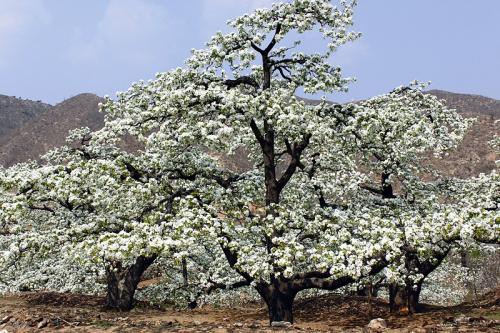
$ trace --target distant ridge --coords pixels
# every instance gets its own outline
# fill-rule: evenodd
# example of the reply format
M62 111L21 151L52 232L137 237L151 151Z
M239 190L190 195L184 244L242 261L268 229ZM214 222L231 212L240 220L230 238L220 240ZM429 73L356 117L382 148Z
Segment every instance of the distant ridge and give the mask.
M32 121L28 121L22 126L17 128L12 134L10 139L0 146L0 164L6 166L10 166L17 163L33 159L38 159L40 155L44 154L53 148L63 145L66 137L71 129L83 127L90 127L93 131L103 127L104 115L98 112L98 103L104 100L95 94L83 93L68 99L58 104L41 114Z
M431 162L445 175L461 177L468 177L477 175L481 173L487 173L496 168L495 162L499 157L490 146L490 142L495 135L500 135L500 124L494 122L500 118L500 101L495 99L479 95L456 93L440 90L432 90L427 92L445 100L449 107L454 108L465 117L471 117L476 118L476 122L469 131L461 144L456 151L451 152L445 159L436 159Z
M32 122L38 117L52 107L51 105L40 102L31 101L11 96L0 95L0 147L12 137L17 129L30 122Z
M5 133L3 143L0 134L0 165L9 166L19 162L35 159L48 151L65 143L65 139L68 133L72 129L86 126L95 131L103 126L104 115L98 112L98 103L103 100L96 95L87 93L75 96L53 107L47 104L22 100L9 101L9 112L5 106L2 110L2 95L0 95L0 133ZM488 172L495 168L495 160L499 159L489 144L495 134L500 135L500 124L495 124L495 120L500 119L500 101L479 95L460 94L439 90L430 90L429 93L445 100L450 107L455 109L466 117L475 117L477 121L472 128L459 148L444 159L430 160L444 175L463 177L468 177ZM244 156L233 156L221 157L225 163L236 168L245 160ZM125 146L134 149L134 143L130 138L124 142ZM313 100L306 100L310 103L318 102ZM5 114L17 116L8 118Z
M427 92L441 99L444 99L450 107L457 109L460 113L489 115L500 119L500 100L495 99L479 95L455 93L441 90L431 90Z

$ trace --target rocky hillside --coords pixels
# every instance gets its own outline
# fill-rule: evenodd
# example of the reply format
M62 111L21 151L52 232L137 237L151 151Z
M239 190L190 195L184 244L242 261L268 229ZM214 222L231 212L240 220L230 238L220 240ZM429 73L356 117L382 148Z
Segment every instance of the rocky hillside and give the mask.
M27 123L34 122L36 118L52 107L49 105L41 102L37 102L4 95L0 95L0 146L4 144L14 135L15 131Z
M463 94L455 93L439 90L430 90L429 93L434 95L441 99L446 100L449 106L455 108L463 113L472 114L479 114L487 116L491 116L495 118L500 118L500 100L490 98L479 95Z
M31 159L36 159L42 154L53 148L63 144L70 129L86 126L95 130L103 126L103 115L98 112L98 104L102 98L92 94L81 94L65 101L53 107L37 102L18 100L10 101L8 113L6 107L2 107L2 96L0 96L0 164L6 166ZM447 101L449 106L456 109L466 117L473 117L477 120L461 146L444 160L433 160L434 164L447 175L467 177L492 170L498 157L493 151L489 144L495 133L500 135L500 125L494 121L500 118L500 101L482 96L450 93L445 91L434 90L429 92ZM243 151L234 156L221 158L236 169L240 167L247 168L246 157ZM130 140L126 140L129 147L134 145ZM2 132L6 138L2 140Z
M486 97L477 95L460 94L437 90L428 91L429 93L445 100L449 107L454 108L464 116L475 118L476 121L466 136L463 142L456 151L452 152L445 159L435 160L432 162L445 174L451 176L456 176L464 178L488 172L495 168L495 161L499 159L498 154L495 154L489 143L495 135L500 135L500 123L495 123L496 120L500 119L500 101Z
M98 112L98 104L103 99L93 94L84 93L71 98L47 110L31 120L26 122L13 131L10 138L0 145L0 165L9 166L19 162L35 159L49 150L65 143L65 139L68 133L72 129L82 127L88 127L94 130L101 128L103 124L103 114ZM21 107L18 112L23 113Z

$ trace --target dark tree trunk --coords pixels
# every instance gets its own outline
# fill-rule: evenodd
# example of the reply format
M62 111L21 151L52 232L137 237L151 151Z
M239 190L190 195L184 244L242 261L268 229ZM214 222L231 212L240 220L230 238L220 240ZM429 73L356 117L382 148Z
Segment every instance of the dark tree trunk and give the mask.
M370 297L377 297L379 289L379 287L375 285L371 284L369 284L367 285L358 287L356 290L356 294L357 296Z
M296 295L295 291L288 290L284 288L277 288L273 286L261 286L256 288L259 293L263 298L267 304L269 316L270 324L274 322L289 322L293 324L293 303Z
M423 275L423 278L418 282L414 282L410 277L406 277L404 286L392 286L392 292L390 289L390 308L391 312L404 312L410 314L417 313L421 287L425 278L428 274L427 270L429 269L425 263L420 261L416 253L408 251L405 255L405 267L408 273L419 273ZM417 288L414 288L415 284Z
M181 263L182 267L183 285L186 289L187 288L189 283L188 279L188 275L187 262L185 258L183 258Z
M434 260L425 260L421 261L415 253L408 253L406 259L406 268L411 272L421 273L422 277L418 282L407 281L405 286L406 306L409 314L421 312L421 308L419 302L420 296L423 284L428 275L434 271L442 262L446 257L452 247L448 247L440 253L435 253Z
M464 250L460 252L461 266L466 268L469 267L469 257L468 253Z
M134 295L141 277L145 270L153 263L157 256L146 257L140 256L133 265L127 267L123 267L121 262L113 262L108 266L106 267L107 285L106 308L119 310L120 311L128 311L132 309L134 305Z
M369 287L365 286L366 287L358 288L356 290L356 296L359 296L366 297L370 295L370 291Z
M389 286L389 300L390 312L393 313L397 313L399 312L406 306L407 302L407 297L405 288L403 288L396 284L391 283Z
M413 283L409 283L405 286L400 286L393 284L389 285L389 300L390 312L393 313L406 312L410 314L417 313L420 311L419 301L422 288L423 281L419 281L421 282L416 283L416 289Z
M406 290L408 311L410 314L417 313L420 311L419 300L423 281L421 281L416 284L416 288L411 284L407 285Z

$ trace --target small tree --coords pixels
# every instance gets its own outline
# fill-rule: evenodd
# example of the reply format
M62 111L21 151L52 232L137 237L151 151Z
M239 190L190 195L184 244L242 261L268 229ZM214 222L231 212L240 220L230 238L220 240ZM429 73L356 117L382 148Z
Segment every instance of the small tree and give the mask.
M352 133L353 139L351 143L353 151L358 151L360 168L369 176L370 182L360 185L389 210L386 214L393 215L398 221L395 226L400 230L399 248L401 255L398 260L389 266L389 286L391 311L396 310L396 299L402 300L409 313L417 312L419 297L424 280L444 259L456 241L461 239L459 231L464 221L454 214L442 214L453 207L452 203L445 200L450 194L449 182L425 161L430 156L439 157L458 146L472 121L466 120L435 97L423 92L427 85L416 82L407 87L400 87L389 93L360 102L353 106L353 116L346 120L346 129Z

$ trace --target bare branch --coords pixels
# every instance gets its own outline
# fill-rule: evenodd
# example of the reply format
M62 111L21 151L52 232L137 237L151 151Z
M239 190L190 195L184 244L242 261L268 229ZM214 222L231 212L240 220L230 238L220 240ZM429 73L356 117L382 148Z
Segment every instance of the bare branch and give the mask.
M277 69L282 77L283 78L289 82L292 82L293 81L292 78L284 73L283 67L279 66L279 67L274 68Z

